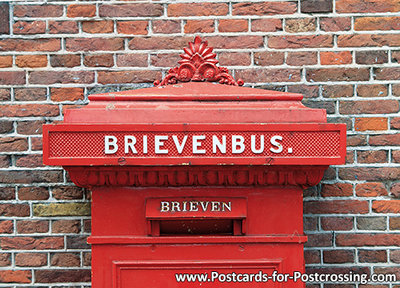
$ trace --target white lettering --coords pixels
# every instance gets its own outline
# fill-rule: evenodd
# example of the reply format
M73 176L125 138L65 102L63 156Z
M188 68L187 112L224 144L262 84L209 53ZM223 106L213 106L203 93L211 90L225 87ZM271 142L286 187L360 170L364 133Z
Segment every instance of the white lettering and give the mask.
M190 203L190 207L189 211L198 211L198 202L196 201L191 201Z
M259 154L263 152L264 150L264 135L260 135L260 148L258 149L256 149L256 143L255 145L256 139L256 135L251 135L251 151L256 154Z
M174 211L180 212L179 202L174 201L172 202L171 203L171 212L176 212Z
M178 152L180 154L182 153L188 137L189 136L185 135L182 141L182 143L179 143L179 141L176 135L173 135L172 137Z
M117 142L117 138L114 136L105 136L104 140L105 142L105 154L113 154L117 152L118 148Z
M212 140L213 153L216 154L217 152L217 147L222 154L226 154L226 137L224 134L222 137L222 143L221 143L216 135L213 135Z
M161 207L160 212L168 212L169 210L169 202L166 201L162 201L161 203Z
M227 202L222 202L222 210L224 213L225 209L226 209L230 211L232 211L231 202L225 203Z
M201 201L200 203L203 211L207 211L208 206L209 202Z
M216 211L220 211L219 204L220 206L220 202L215 201L211 201L211 210L212 212Z
M244 141L244 137L239 135L232 135L232 153L234 154L238 154L242 153L245 149Z
M206 150L202 149L198 149L201 148L202 143L198 141L206 139L206 136L204 135L200 135L198 136L193 136L192 139L193 150L193 154L205 154L206 152Z
M125 135L124 138L124 150L125 154L127 154L129 153L129 149L131 149L132 153L137 154L137 151L135 147L134 146L136 143L136 138L135 136Z
M270 143L274 146L275 146L274 148L270 148L270 151L274 153L281 153L283 151L283 147L281 143L276 140L282 141L282 136L276 135L272 137L271 136L271 141Z
M158 154L168 154L168 149L161 149L162 146L163 148L164 143L162 142L168 140L168 136L162 136L156 135L155 138L155 153Z
M144 136L143 137L143 154L147 154L148 152L148 143L147 145L148 141L146 140L148 140L146 135Z

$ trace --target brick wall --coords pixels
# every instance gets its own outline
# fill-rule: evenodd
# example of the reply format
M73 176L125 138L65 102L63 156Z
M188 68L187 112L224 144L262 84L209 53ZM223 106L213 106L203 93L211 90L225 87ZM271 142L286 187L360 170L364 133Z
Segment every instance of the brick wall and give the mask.
M84 241L90 233L90 193L74 186L60 167L43 167L41 157L41 124L61 121L64 108L87 103L87 94L147 87L178 62L181 49L198 34L215 47L221 65L226 66L250 86L304 94L307 106L327 109L330 122L346 122L348 129L348 146L347 165L329 168L322 184L305 192L304 228L309 236L305 256L309 271L345 272L350 270L369 273L396 273L400 280L400 133L399 101L400 93L400 0L363 0L241 1L141 1L18 1L0 2L0 149L0 287L90 287L90 248ZM308 287L376 287L400 288L393 283L375 286L326 284Z

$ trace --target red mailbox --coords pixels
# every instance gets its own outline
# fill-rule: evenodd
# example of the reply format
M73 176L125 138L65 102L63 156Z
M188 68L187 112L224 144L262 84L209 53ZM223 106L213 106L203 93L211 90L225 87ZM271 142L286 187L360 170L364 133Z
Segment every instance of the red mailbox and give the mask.
M303 232L302 189L318 184L329 164L343 164L345 157L345 124L326 124L326 112L321 109L311 109L301 105L302 95L240 87L241 81L235 81L225 68L216 66L217 61L211 47L197 37L185 50L179 67L172 69L162 82L151 88L89 96L90 104L84 108L67 110L62 124L44 126L44 162L48 165L63 165L76 185L92 189L92 234L89 241L92 246L92 280L94 288L222 287L304 287L304 283L291 277L298 272L304 272L303 244L307 241Z

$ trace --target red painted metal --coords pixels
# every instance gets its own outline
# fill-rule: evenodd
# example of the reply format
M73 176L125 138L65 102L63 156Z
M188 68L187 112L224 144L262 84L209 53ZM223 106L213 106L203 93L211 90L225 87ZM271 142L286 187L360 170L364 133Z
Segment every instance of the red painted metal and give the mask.
M184 48L184 53L179 56L183 59L178 62L181 66L170 69L167 76L161 81L155 81L154 86L162 86L171 84L175 84L179 82L200 81L218 82L221 84L225 84L239 86L241 86L245 83L240 79L237 81L230 75L227 68L223 67L218 67L215 65L219 62L216 58L216 54L212 53L213 49L212 47L208 47L207 41L202 41L200 37L196 36L193 42L189 42L189 48Z
M132 91L116 92L89 96L90 104L83 108L66 110L63 124L43 126L43 156L45 165L63 165L75 184L92 189L92 236L88 239L92 246L92 288L169 287L286 287L292 288L305 287L300 281L276 282L176 282L175 273L231 273L248 274L265 273L270 275L275 272L292 274L296 271L304 272L303 246L307 238L303 235L302 190L319 183L328 165L344 163L346 152L346 129L344 124L326 124L326 111L319 109L310 109L301 104L302 95L241 87L221 68L216 68L214 55L204 42L196 38L184 55L180 67L174 68L161 84L170 84L176 81L208 81L182 83ZM228 78L228 86L209 82ZM260 149L262 136L265 149Z

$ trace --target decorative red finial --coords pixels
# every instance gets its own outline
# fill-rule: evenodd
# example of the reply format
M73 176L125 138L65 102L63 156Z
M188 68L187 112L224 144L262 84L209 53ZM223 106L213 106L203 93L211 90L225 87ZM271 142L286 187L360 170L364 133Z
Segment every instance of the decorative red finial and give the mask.
M212 47L208 47L208 41L203 41L199 36L195 36L194 42L189 42L189 48L184 48L184 54L180 54L181 60L178 62L181 66L172 68L169 70L167 75L161 82L157 80L154 83L155 86L164 86L170 84L175 84L178 82L201 81L217 82L224 84L237 86L241 86L245 83L240 79L237 81L230 75L228 69L224 67L217 67L218 60L216 58L216 54L212 53L213 49Z

